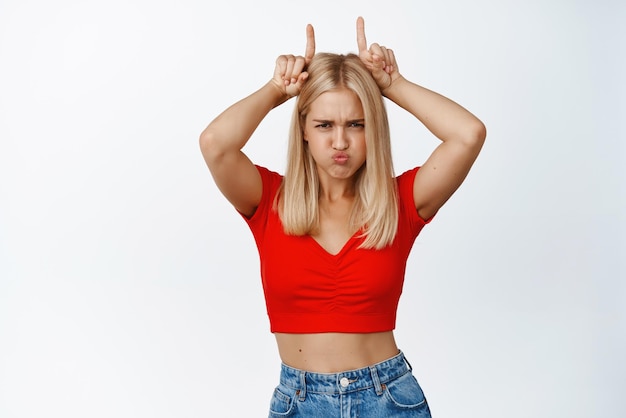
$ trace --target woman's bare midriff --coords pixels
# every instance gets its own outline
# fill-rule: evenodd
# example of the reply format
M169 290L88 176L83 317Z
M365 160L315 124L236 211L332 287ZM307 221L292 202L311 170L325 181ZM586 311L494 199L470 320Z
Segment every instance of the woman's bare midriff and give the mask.
M280 357L283 363L294 368L319 373L334 373L366 367L388 359L398 354L399 351L392 331L377 333L330 333L308 334L297 334L275 333Z

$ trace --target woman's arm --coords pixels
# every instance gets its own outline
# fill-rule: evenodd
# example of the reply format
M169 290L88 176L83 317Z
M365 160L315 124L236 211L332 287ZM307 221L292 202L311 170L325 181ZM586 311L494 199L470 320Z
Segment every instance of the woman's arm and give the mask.
M486 129L482 122L468 111L448 98L399 77L382 94L415 116L438 138L442 141L428 158L416 175L414 183L414 200L417 211L423 219L431 219L464 181L479 153L486 137Z
M359 55L374 77L383 95L412 114L426 126L442 142L433 152L416 175L414 185L414 200L417 211L423 219L430 219L460 186L480 152L486 136L486 129L483 123L466 109L444 96L406 80L399 72L393 51L377 44L372 44L368 50L366 43L363 21L360 17L357 21L357 41L359 48Z
M305 70L314 54L315 46L313 26L307 25L307 43L305 56L282 55L277 58L273 78L260 89L229 107L211 122L200 136L200 147L206 163L219 189L235 208L245 215L252 216L262 196L262 184L260 176L255 166L241 150L245 145L261 122L272 109L299 93L308 75Z

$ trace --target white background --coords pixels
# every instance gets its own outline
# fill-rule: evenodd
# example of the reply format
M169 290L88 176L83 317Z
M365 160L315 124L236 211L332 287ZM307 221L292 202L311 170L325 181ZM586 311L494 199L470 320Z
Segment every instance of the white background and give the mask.
M282 53L303 54L307 22L316 26L318 51L355 52L355 19L364 15L368 40L394 48L402 74L457 101L480 117L488 127L487 143L467 181L418 238L409 262L396 335L425 391L435 417L617 417L623 414L623 395L626 388L626 251L625 2L616 1L336 1L139 1L4 0L0 5L0 417L264 417L278 376L279 361L264 307L253 238L242 220L217 191L200 155L199 132L225 107L257 89L271 77L276 56ZM423 162L437 142L419 123L389 104L397 173ZM255 162L282 172L292 100L269 115L245 150Z

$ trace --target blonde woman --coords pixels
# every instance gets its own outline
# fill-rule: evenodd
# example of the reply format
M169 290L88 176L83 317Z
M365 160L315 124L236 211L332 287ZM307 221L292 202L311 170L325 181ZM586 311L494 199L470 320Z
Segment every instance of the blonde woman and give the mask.
M367 46L362 17L357 19L358 54L315 53L314 27L307 25L307 44L304 56L282 55L277 58L273 78L258 90L228 108L210 123L200 136L201 151L217 186L249 225L258 247L263 287L271 327L282 362L279 381L271 400L269 417L430 417L429 406L405 356L396 345L394 334L397 306L402 289L407 258L418 234L462 183L478 155L486 135L485 126L467 110L443 96L412 83L400 74L393 51L375 43ZM388 122L383 96L418 118L441 142L422 166L395 176L392 162ZM297 96L291 125L287 165L284 175L254 164L241 150L270 110Z

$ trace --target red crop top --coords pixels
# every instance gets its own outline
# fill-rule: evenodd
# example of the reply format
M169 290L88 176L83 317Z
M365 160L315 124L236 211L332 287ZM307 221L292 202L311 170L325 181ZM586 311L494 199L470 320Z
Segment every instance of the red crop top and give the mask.
M336 255L329 254L310 236L285 235L277 212L272 209L274 198L281 183L282 176L263 167L257 166L263 182L262 200L251 218L244 217L254 236L260 258L261 275L267 310L272 332L291 333L347 332L354 333L364 333L388 331L395 328L397 307L403 286L406 262L416 237L427 222L420 218L413 203L413 181L418 168L410 170L397 177L399 189L399 225L396 237L391 245L381 250L357 248L362 241L357 232Z

